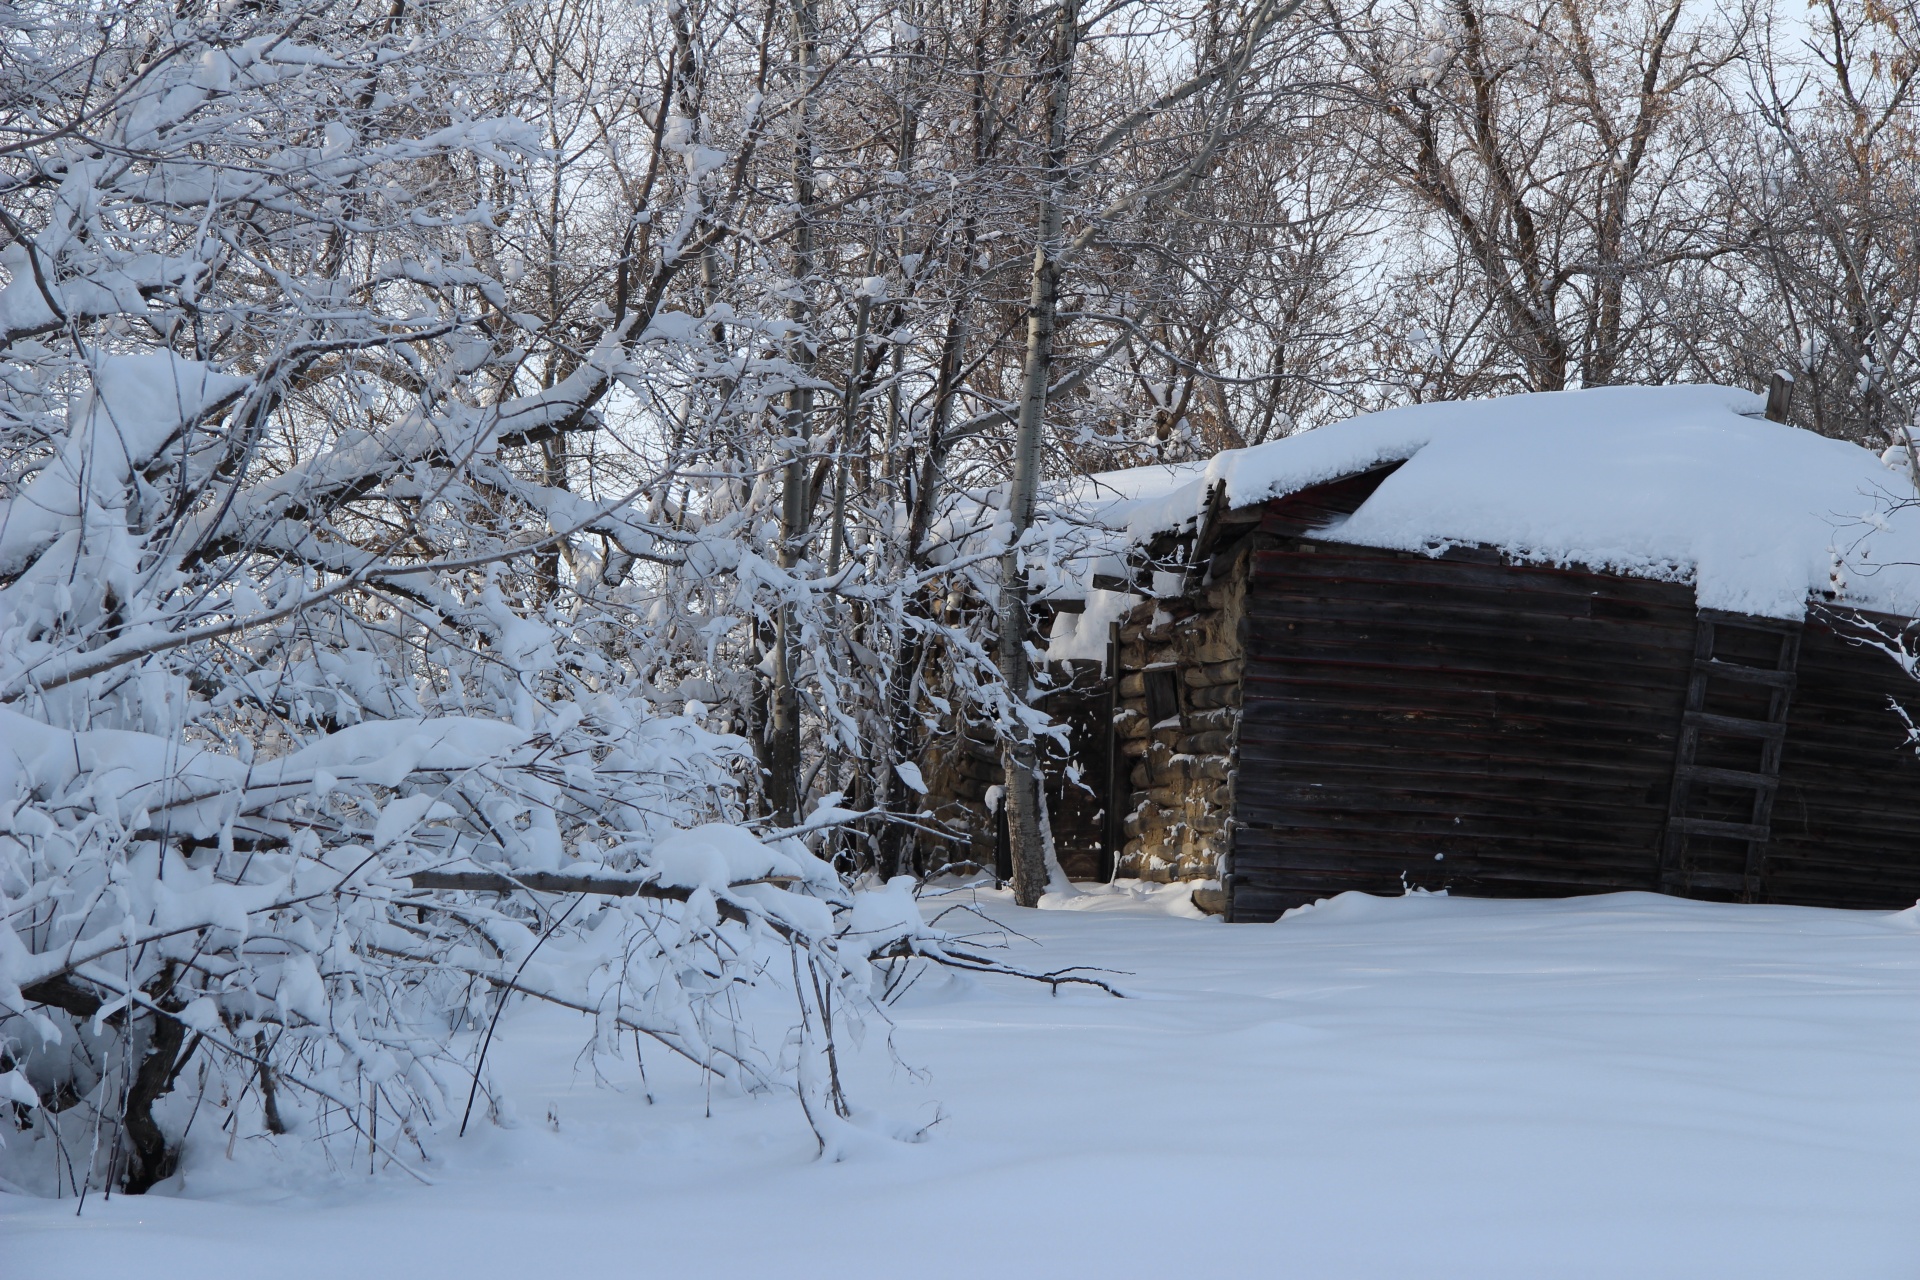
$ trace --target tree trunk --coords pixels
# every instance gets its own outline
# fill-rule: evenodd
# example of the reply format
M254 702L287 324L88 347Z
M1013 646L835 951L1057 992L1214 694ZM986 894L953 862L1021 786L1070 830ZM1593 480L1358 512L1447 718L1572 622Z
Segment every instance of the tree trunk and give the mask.
M1003 754L1014 891L1019 905L1036 906L1047 882L1037 745L1027 715L1033 675L1027 649L1029 622L1021 538L1031 524L1037 490L1047 391L1051 378L1062 233L1068 115L1072 65L1078 34L1078 0L1064 0L1057 16L1046 75L1050 135L1041 190L1038 234L1031 274L1027 339L1012 477L1009 487L1010 540L1001 562L998 639L999 668L1013 706L1013 722L1007 726Z
M173 1015L185 1004L173 995L162 995L155 1001L160 1012L152 1017L148 1045L127 1094L124 1113L125 1133L131 1149L124 1189L127 1194L143 1194L173 1173L179 1152L170 1146L153 1115L154 1104L170 1089L185 1038L185 1027ZM164 981L149 984L150 992L167 992L171 987L172 970L167 970Z
M789 317L797 322L788 357L803 377L810 375L815 358L807 327L811 310L806 300L813 269L813 231L811 215L815 199L812 98L817 78L817 15L813 0L794 0L795 77L803 95L792 158L793 198L800 211L792 258L796 297L789 307ZM792 603L783 600L776 609L766 761L768 806L779 826L797 825L804 798L799 794L801 758L799 701L795 671L795 621ZM809 436L814 394L810 387L796 385L786 396L783 439L780 565L791 570L801 562L811 514L813 490L808 468Z

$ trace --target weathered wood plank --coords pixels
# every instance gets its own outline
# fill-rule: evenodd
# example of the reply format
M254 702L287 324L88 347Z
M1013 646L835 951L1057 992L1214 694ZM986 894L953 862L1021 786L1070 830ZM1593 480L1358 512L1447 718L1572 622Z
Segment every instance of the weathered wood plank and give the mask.
M1263 738L1241 738L1240 767L1304 776L1321 767L1343 774L1498 776L1543 785L1596 786L1638 792L1666 785L1662 753L1654 751L1626 754L1576 738L1557 745L1553 753L1525 750L1492 751L1483 735L1424 735L1382 745L1374 734L1339 742L1333 734L1302 733L1298 736L1274 734Z
M1394 462L1344 478L1314 486L1266 503L1258 527L1266 534L1293 536L1321 529L1341 518L1353 514L1402 463Z
M1427 830L1437 838L1540 838L1576 842L1607 839L1600 834L1630 827L1643 832L1659 828L1667 811L1661 790L1634 786L1581 792L1533 780L1432 774L1400 775L1372 786L1360 779L1292 784L1284 790L1263 789L1258 800L1241 812L1247 823L1290 825L1337 825L1366 829L1391 821L1396 826Z
M1661 684L1685 684L1687 672L1675 668L1675 646L1664 643L1637 645L1586 622L1546 628L1518 628L1493 615L1465 620L1435 615L1394 620L1284 617L1260 619L1248 638L1246 656L1253 661L1288 662L1307 660L1373 665L1495 670L1512 677L1567 678L1579 672L1599 678L1627 676L1632 682L1656 677Z
M1746 737L1773 740L1784 739L1787 724L1713 714L1701 711L1688 711L1684 713L1685 723L1691 724L1703 731L1737 737Z
M1612 822L1526 820L1487 814L1460 814L1461 823L1436 822L1433 815L1422 813L1335 811L1261 806L1248 812L1247 821L1271 832L1285 832L1289 838L1316 843L1331 842L1387 850L1412 844L1432 852L1454 853L1479 851L1486 842L1498 841L1545 849L1591 850L1652 848L1664 830L1664 821Z
M1621 642L1663 649L1676 646L1685 635L1684 629L1665 620L1623 619L1593 613L1594 600L1579 600L1579 610L1507 608L1509 602L1492 594L1483 599L1435 587L1427 600L1382 587L1372 599L1359 592L1296 590L1285 584L1261 591L1250 603L1251 616L1270 621L1415 630L1421 618L1429 616L1452 631L1471 635L1476 629L1544 634L1568 638L1595 637L1617 630Z
M1530 664L1522 674L1502 667L1499 657L1475 653L1452 656L1430 653L1413 653L1404 664L1367 649L1346 656L1327 650L1287 653L1275 646L1264 646L1245 667L1254 679L1352 686L1356 685L1471 692L1512 691L1582 703L1610 703L1668 710L1677 708L1686 686L1650 678L1646 670L1589 666L1585 671L1561 649L1552 663Z
M1396 885L1404 878L1415 886L1437 888L1466 881L1534 877L1557 884L1578 884L1633 889L1648 888L1657 870L1653 850L1640 850L1632 855L1553 858L1529 855L1517 848L1478 854L1447 854L1442 858L1406 852L1390 853L1302 842L1287 846L1237 848L1233 860L1234 875L1270 883L1300 875L1366 874Z
M1341 582L1364 581L1386 584L1457 584L1462 588L1525 594L1532 597L1593 596L1667 610L1681 616L1689 630L1697 618L1691 585L1606 575L1587 569L1448 556L1432 557L1414 553L1371 548L1320 539L1303 546L1297 543L1255 550L1252 569L1257 578L1291 577Z
M1514 806L1527 805L1531 811L1558 813L1565 809L1594 808L1611 813L1643 808L1650 814L1666 810L1648 801L1649 792L1662 790L1657 780L1631 778L1573 783L1467 769L1445 770L1410 766L1392 771L1371 771L1357 768L1316 770L1310 780L1302 769L1271 779L1258 790L1263 803L1322 808L1361 803L1432 803L1433 810L1454 814L1467 799L1497 802L1502 815L1521 811Z
M1536 734L1550 726L1670 738L1678 729L1677 716L1662 715L1657 708L1626 707L1601 699L1558 698L1531 694L1521 690L1461 690L1404 688L1388 683L1354 683L1272 676L1263 671L1249 670L1244 697L1245 719L1253 722L1378 723L1384 713L1440 722L1449 719L1463 727L1477 723L1490 732L1501 734Z
M1399 601L1390 606L1369 605L1346 598L1285 600L1263 595L1251 604L1248 615L1259 625L1252 638L1268 642L1330 643L1344 637L1420 649L1443 639L1448 647L1481 645L1489 653L1521 652L1545 643L1567 644L1626 666L1656 658L1669 665L1685 634L1676 628L1655 628L1596 619L1543 614L1521 617L1498 607L1472 608L1456 605L1411 606Z

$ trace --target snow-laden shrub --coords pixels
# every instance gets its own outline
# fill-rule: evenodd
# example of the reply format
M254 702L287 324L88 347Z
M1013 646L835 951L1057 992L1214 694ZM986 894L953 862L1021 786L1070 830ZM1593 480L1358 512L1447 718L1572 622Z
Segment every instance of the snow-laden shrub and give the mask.
M460 865L511 873L569 867L644 878L657 837L679 818L724 806L738 745L681 719L604 720L569 709L529 732L501 720L455 715L372 721L318 735L276 759L223 753L175 736L116 729L72 731L0 710L0 787L7 831L0 838L0 996L12 1099L39 1112L19 1116L27 1131L56 1136L55 1114L79 1107L83 1133L104 1117L128 1185L140 1189L167 1172L170 1140L153 1125L152 1104L191 1067L196 1089L252 1102L266 1128L281 1132L290 1109L341 1108L336 1124L363 1128L382 1105L401 1135L466 1096L472 1047L461 1033L513 988L547 994L654 1037L725 1075L759 1067L714 1056L696 1006L723 987L737 958L707 927L607 929L604 906L569 912L574 930L595 946L552 945L560 921L525 897L420 892L405 878L411 869ZM544 935L551 945L536 978L520 970ZM782 872L799 866L739 832Z
M873 959L936 945L885 888L870 906L795 837L740 827L756 766L744 739L706 729L698 704L667 716L650 681L664 640L622 580L636 556L684 574L674 624L697 612L714 577L756 562L777 592L788 580L741 548L742 519L694 530L650 524L643 499L662 479L639 454L602 457L589 477L621 496L588 498L566 442L599 429L595 406L616 383L640 386L704 339L618 276L588 335L540 319L501 261L532 252L514 218L541 140L506 113L516 93L488 34L455 3L339 2L210 8L57 2L12 14L0 93L9 132L0 170L0 1089L8 1182L144 1190L168 1175L179 1134L161 1100L192 1095L190 1118L368 1145L404 1162L422 1127L460 1118L489 1088L482 1055L503 1000L534 996L592 1014L597 1046L637 1033L742 1086L796 1089L823 1140L844 1108L829 1058L834 1019L869 997ZM761 1049L735 1016L734 989L784 983L800 1033ZM691 228L715 166L692 164L680 180ZM760 367L737 359L723 373L749 405ZM711 666L715 632L679 634ZM766 942L788 949L790 965L767 965Z

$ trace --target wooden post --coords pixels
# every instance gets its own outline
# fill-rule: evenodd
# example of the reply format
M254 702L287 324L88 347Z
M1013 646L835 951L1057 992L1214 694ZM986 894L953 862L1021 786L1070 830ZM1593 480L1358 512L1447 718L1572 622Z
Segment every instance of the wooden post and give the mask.
M1785 369L1776 369L1772 375L1768 388L1764 415L1767 420L1779 423L1788 423L1795 377Z

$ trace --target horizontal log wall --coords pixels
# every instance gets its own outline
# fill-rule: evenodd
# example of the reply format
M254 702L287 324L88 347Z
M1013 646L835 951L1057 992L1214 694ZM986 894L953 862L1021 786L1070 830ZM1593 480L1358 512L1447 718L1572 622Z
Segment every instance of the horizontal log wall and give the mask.
M1174 536L1167 545L1147 548L1152 559L1172 555L1189 565L1184 593L1176 598L1144 601L1122 622L1115 726L1122 757L1119 779L1125 821L1117 874L1155 881L1214 879L1221 874L1235 819L1242 695L1245 688L1248 591L1258 528L1270 535L1310 533L1353 513L1399 465L1395 463L1307 489L1251 510L1211 509L1189 541ZM1162 685L1156 698L1148 684L1157 678Z
M1692 588L1553 567L1508 565L1490 553L1464 551L1437 558L1293 538L1289 522L1273 518L1251 560L1246 607L1245 677L1229 884L1233 919L1272 919L1287 908L1350 889L1389 894L1427 887L1482 896L1540 896L1654 887L1696 622Z
M1920 721L1920 687L1889 655L1858 640L1880 638L1849 616L1816 609L1804 630L1762 880L1762 895L1767 901L1864 908L1903 908L1920 899L1920 760L1907 740L1907 725L1892 704L1898 702ZM1878 619L1888 634L1900 634L1898 620Z

